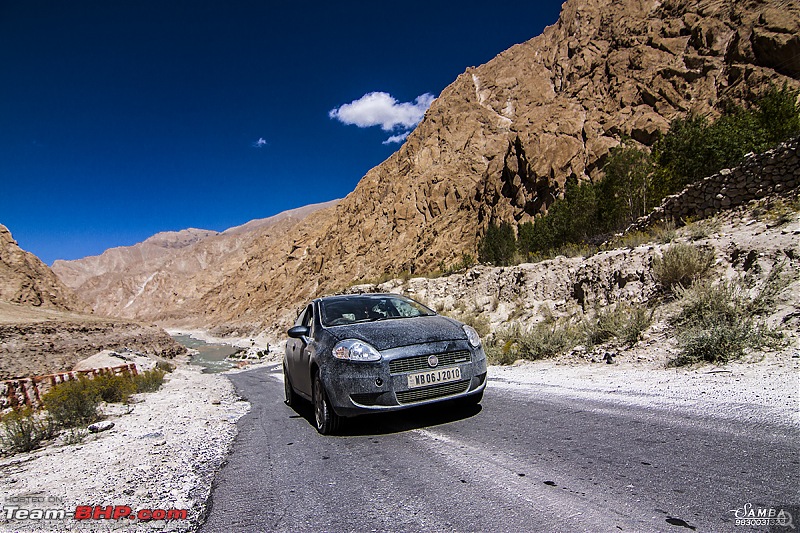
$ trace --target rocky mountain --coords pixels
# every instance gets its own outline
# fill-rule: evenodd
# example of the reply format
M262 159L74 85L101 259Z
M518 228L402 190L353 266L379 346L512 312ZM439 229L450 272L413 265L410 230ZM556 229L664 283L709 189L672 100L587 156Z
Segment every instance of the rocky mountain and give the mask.
M45 264L34 255L21 249L13 238L9 230L4 226L0 224L0 300L23 305L50 308L71 311L89 311L89 306L75 295Z
M771 83L800 87L800 6L795 2L776 0L734 2L721 0L567 0L558 22L530 41L512 47L484 65L467 69L435 100L421 123L397 152L365 175L353 192L335 206L316 211L282 234L255 238L245 252L229 262L223 276L188 285L168 285L159 290L139 274L128 277L126 291L141 288L139 298L162 302L160 294L173 291L169 307L143 303L142 317L246 331L286 326L303 300L318 294L338 290L360 280L403 271L419 273L454 263L463 253L476 254L478 240L490 221L526 221L547 207L559 194L567 178L597 180L610 149L626 136L649 146L673 119L691 112L714 116L722 102L747 103ZM90 278L75 288L99 312L119 312L129 304L114 287Z
M196 308L200 299L231 276L261 248L274 240L282 238L309 214L336 205L335 201L290 210L268 218L251 221L220 233L206 230L188 229L176 232L163 232L133 246L113 248L100 255L73 261L54 261L53 271L68 285L76 290L99 314L123 318L168 321L174 324L187 316L185 310Z

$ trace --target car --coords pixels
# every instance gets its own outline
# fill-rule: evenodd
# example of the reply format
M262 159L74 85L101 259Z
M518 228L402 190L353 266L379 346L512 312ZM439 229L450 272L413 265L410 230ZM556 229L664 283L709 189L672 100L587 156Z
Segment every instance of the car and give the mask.
M368 413L386 412L445 401L466 406L476 405L482 400L487 378L487 361L480 337L474 328L448 317L442 316L417 301L398 294L358 294L323 297L313 300L304 308L288 333L283 365L286 405L295 406L301 398L313 403L315 428L322 434L333 434L339 429L342 419Z

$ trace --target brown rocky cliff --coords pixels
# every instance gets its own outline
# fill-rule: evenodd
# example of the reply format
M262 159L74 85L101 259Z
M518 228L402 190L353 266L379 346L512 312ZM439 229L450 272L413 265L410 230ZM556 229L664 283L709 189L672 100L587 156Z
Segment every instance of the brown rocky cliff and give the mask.
M468 69L442 92L405 144L385 162L369 172L349 195L315 227L292 233L282 247L261 249L253 260L261 265L256 276L248 265L204 298L207 322L285 323L304 298L341 288L357 280L404 271L423 272L454 263L463 251L476 256L478 240L490 220L524 221L542 210L559 194L567 177L596 180L609 151L626 135L648 146L673 120L690 112L714 116L721 102L747 103L771 83L797 86L800 6L787 2L569 1L564 4L560 20L538 37L507 50L483 66ZM242 299L242 290L257 283L266 289Z
M21 249L13 238L9 230L4 226L0 224L0 300L25 305L36 306L73 311L89 311L89 306L81 300L40 260L34 255Z
M88 305L77 297L51 270L34 255L21 249L6 228L0 224L0 380L70 370L81 359L104 349L127 349L161 357L173 357L187 351L157 326L90 315Z

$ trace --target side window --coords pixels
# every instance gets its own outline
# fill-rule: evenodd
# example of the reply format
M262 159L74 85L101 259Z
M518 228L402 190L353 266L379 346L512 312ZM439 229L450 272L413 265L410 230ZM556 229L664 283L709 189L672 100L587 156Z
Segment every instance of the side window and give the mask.
M296 326L305 325L306 325L306 316L308 312L308 307L301 312L296 321L294 325Z
M309 305L305 311L302 323L302 325L311 328L313 324L313 305Z

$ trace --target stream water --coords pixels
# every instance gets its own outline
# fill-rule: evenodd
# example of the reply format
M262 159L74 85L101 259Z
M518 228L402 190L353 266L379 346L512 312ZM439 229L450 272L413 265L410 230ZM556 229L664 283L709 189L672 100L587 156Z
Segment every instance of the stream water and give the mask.
M240 349L230 345L207 343L201 340L196 339L186 335L174 335L173 337L177 342L186 347L197 351L198 353L191 358L191 363L203 367L202 373L218 373L234 367L226 358L235 353Z

